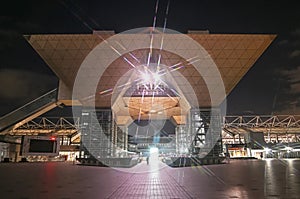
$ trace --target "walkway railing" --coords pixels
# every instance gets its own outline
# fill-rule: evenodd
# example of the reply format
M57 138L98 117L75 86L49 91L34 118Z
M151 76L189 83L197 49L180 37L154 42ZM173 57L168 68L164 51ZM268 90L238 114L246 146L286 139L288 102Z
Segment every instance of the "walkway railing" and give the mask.
M57 135L64 135L75 136L79 130L80 120L80 118L72 117L40 117L42 118L37 118L17 128L10 131L11 136L12 135L37 135L43 133L51 133Z
M227 129L225 130L235 134L239 133L242 133L248 130L253 131L259 132L288 133L300 133L300 115L286 115L264 116L266 115L258 116L251 116L248 115L244 116L227 116L223 117L223 129Z

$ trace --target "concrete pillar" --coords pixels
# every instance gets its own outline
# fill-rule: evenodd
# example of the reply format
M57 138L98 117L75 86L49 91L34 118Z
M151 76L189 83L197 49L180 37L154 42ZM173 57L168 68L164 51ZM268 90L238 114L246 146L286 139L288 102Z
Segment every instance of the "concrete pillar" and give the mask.
M9 156L9 149L8 151L9 147L9 144L7 143L0 143L0 162L4 160L4 158L10 157Z
M21 146L20 144L9 144L9 157L10 161L15 162L17 162L21 160L21 158L19 154L20 154L20 150Z

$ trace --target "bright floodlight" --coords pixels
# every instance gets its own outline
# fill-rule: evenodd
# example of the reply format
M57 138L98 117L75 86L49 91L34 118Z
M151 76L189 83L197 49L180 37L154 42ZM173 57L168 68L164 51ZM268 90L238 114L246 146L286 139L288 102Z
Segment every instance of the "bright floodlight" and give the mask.
M271 152L271 149L269 148L264 148L264 149L267 154Z
M158 148L154 147L153 147L151 148L150 149L150 154L157 153L158 153Z
M156 73L148 72L143 72L142 74L141 72L142 79L144 83L151 83L156 84L154 83L160 82L160 75Z
M183 147L179 149L179 151L181 154L186 153L188 153L188 148L183 148Z
M155 73L154 72L153 77L156 82L160 81L160 77L159 74Z
M285 147L285 150L289 151L288 152L292 150L294 148L290 147L287 147L289 146Z
M149 73L142 73L142 77L144 82L149 82L150 81L150 77Z

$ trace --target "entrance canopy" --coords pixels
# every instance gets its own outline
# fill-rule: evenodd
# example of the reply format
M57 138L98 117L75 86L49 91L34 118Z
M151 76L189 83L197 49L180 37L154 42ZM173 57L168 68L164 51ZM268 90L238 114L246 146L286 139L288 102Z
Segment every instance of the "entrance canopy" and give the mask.
M271 43L276 36L265 34L211 34L195 31L185 34L157 32L151 36L148 32L117 34L106 31L96 31L92 34L68 34L32 35L26 36L28 41L60 79L59 100L66 105L82 104L86 106L93 106L101 108L114 108L118 113L120 123L124 123L127 118L121 112L128 112L132 119L136 119L140 117L149 117L150 114L158 117L163 110L167 118L172 117L179 125L186 108L192 107L212 107L219 106L240 80L253 65ZM138 94L139 89L150 84L143 83L142 76L147 73L153 76L158 75L166 79L158 85L156 89L154 84L151 93L163 92L161 96L157 95L154 100L152 96L142 93ZM78 98L74 99L74 84L81 93ZM155 70L143 69L156 63ZM169 91L161 89L167 83ZM126 95L129 89L133 89L130 96ZM142 68L142 73L137 72L136 68ZM219 90L222 86L224 91ZM138 78L133 78L134 74Z

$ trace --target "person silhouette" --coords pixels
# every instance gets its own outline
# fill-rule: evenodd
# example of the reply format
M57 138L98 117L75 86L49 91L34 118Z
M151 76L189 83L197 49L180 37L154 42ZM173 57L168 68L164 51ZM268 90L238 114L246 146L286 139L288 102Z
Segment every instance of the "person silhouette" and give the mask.
M146 158L147 164L148 166L149 164L149 156L148 154Z

